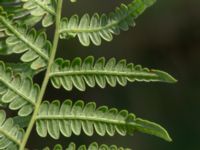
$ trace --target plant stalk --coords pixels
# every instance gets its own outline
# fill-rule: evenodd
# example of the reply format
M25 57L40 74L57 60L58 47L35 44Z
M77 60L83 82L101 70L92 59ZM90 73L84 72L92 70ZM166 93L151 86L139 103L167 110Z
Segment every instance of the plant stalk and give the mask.
M50 73L51 66L54 61L56 54L58 44L59 40L59 29L61 17L62 11L62 6L63 0L58 0L56 14L55 32L54 37L53 43L53 47L52 47L50 56L45 75L40 92L38 98L36 102L35 108L28 126L26 132L24 136L21 144L19 150L24 150L28 140L31 132L35 123L38 112L42 101L48 84L50 76L49 77Z

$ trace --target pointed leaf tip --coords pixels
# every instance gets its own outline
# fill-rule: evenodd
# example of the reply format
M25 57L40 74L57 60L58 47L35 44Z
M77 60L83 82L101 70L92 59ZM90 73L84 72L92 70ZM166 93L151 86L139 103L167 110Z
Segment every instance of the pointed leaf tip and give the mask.
M164 128L160 125L156 124L156 123L141 119L142 118L137 118L136 121L137 125L136 130L137 130L144 133L156 136L161 138L162 139L163 139L168 142L172 142L172 139L166 129Z
M179 81L177 80L172 76L168 73L163 71L157 70L152 69L151 72L153 72L157 74L160 78L160 79L162 82L171 83L175 83Z

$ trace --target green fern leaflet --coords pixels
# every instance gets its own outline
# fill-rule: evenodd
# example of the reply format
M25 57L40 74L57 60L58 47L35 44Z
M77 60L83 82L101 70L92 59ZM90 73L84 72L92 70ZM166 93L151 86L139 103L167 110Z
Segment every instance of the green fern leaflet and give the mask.
M177 81L167 73L162 71L151 69L151 70L147 68L143 68L139 65L135 65L132 63L127 64L125 60L120 60L118 63L115 58L111 58L106 62L104 57L99 58L95 63L94 58L95 57L89 56L82 61L81 58L75 58L70 62L69 60L57 59L52 66L50 75L52 84L55 88L59 88L62 86L68 91L72 90L73 86L81 91L85 91L87 85L90 87L95 87L96 83L100 88L105 88L107 83L114 88L118 82L122 86L126 86L128 81L131 82L138 81L153 82L162 82L173 83Z
M100 15L96 13L92 15L91 19L88 13L79 19L78 15L73 15L70 19L66 18L63 18L61 22L60 32L61 34L61 39L69 38L78 36L80 43L85 46L89 46L91 42L95 45L99 46L102 42L101 38L107 41L112 41L113 37L112 33L119 36L120 30L127 31L129 28L129 26L135 26L135 19L144 12L144 10L152 5L155 1L156 0L134 0L133 2L128 5L123 4L115 9L115 12L113 12L108 15L104 14Z
M167 141L172 141L165 129L159 125L139 118L136 118L134 114L128 113L128 111L124 110L119 111L115 108L108 109L105 105L98 108L97 109L95 103L89 103L85 105L83 101L78 101L73 104L71 100L67 100L60 104L60 101L56 100L49 104L49 101L44 101L40 108L36 124L38 134L42 137L46 137L48 132L51 137L55 139L59 139L60 135L60 131L65 137L70 137L73 132L76 135L80 135L82 130L86 135L91 136L94 134L94 131L101 136L105 136L106 132L109 136L113 136L117 133L123 136L128 135L133 135L134 132L138 131L157 136L166 140Z

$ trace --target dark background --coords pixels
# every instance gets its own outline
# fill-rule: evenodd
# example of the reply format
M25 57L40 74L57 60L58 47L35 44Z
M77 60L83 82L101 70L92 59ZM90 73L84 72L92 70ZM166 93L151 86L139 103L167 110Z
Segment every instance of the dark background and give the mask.
M140 64L145 67L154 68L164 70L171 74L180 81L176 84L152 83L136 83L130 84L126 87L117 86L117 88L108 87L103 90L98 87L94 89L88 88L85 94L76 90L70 93L63 90L56 90L49 86L48 91L45 98L50 100L57 99L63 100L68 98L76 100L81 99L88 101L96 101L98 106L103 105L107 105L111 107L116 107L120 109L127 109L131 112L134 112L137 116L162 124L168 131L173 139L173 143L168 143L158 138L145 135L141 133L137 133L132 137L122 137L118 136L112 137L99 137L95 135L92 137L87 137L83 135L78 139L75 135L70 139L65 139L62 141L56 141L56 143L62 143L65 145L70 142L74 141L81 144L96 141L100 143L113 144L132 148L136 150L200 150L200 121L199 117L200 111L199 107L200 105L200 73L199 69L200 61L200 0L157 0L159 1L136 20L137 25L134 29L130 28L129 32L122 32L120 36L115 36L114 40L109 43L105 42L99 47L91 46L86 48L80 45L77 39L66 41L61 41L59 48L58 57L64 57L67 59L71 59L77 56L84 58L89 55L93 55L97 58L103 56L109 58L114 56L118 59L126 58L129 62L133 62L136 64ZM70 16L75 13L82 15L86 12L92 13L95 12L109 12L122 2L129 2L131 1L113 0L79 0L75 5L65 0L64 9L65 16ZM47 144L46 140L40 138L33 133L36 136L29 143L34 148L38 147L38 140L43 146L55 143L53 140ZM49 30L50 35L53 32Z

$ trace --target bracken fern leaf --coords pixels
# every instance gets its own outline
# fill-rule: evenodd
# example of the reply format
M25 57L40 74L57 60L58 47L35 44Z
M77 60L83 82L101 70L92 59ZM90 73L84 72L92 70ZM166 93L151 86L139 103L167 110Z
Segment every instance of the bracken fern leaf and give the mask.
M147 68L143 68L139 65L135 65L131 63L127 64L125 60L121 60L117 63L115 58L112 58L107 61L107 64L104 57L99 58L95 63L94 61L94 57L90 56L82 60L79 58L74 58L71 63L69 60L57 59L53 65L51 71L50 75L52 84L55 88L59 88L62 86L67 90L72 90L73 86L82 91L86 90L86 85L93 88L96 84L102 88L105 88L107 83L114 88L118 82L121 86L125 86L128 80L130 82L139 81L147 81L145 82L155 81L172 83L177 81L173 77L166 73L161 71L155 70L150 70Z
M109 14L101 14L95 13L91 16L87 13L80 18L76 14L69 18L66 17L62 18L62 10L63 0L0 0L0 55L21 54L20 58L22 62L17 62L10 60L6 62L0 61L0 108L14 110L17 115L12 113L13 117L7 119L5 110L0 110L0 150L21 150L30 149L26 146L34 127L36 127L36 131L40 137L45 137L48 135L54 139L59 139L62 134L65 137L71 137L73 133L78 136L83 132L88 136L92 136L96 133L101 136L107 135L112 136L118 134L122 136L132 135L136 132L140 132L158 137L170 142L172 141L167 131L161 126L155 123L139 118L125 110L120 111L115 108L109 108L105 106L96 107L96 103L93 102L85 103L81 100L74 102L70 100L66 100L62 102L58 100L51 101L43 101L50 80L55 88L60 88L62 87L68 91L72 90L74 87L81 91L85 91L87 86L92 87L98 86L104 88L108 85L114 88L118 84L122 86L126 86L128 82L140 81L149 82L160 82L173 83L177 81L168 73L158 70L144 68L140 65L135 65L124 60L117 61L114 57L107 61L104 57L95 60L92 55L82 60L79 56L71 61L60 58L55 60L59 39L65 39L77 37L82 45L88 46L92 43L97 46L101 45L102 40L111 41L114 35L118 35L121 31L127 31L131 26L135 27L135 20L149 7L157 0L131 0L129 4L122 4ZM64 149L68 150L129 150L129 149L113 145L109 146L104 144L99 145L95 141L88 146L83 145L77 146L72 142ZM53 46L47 38L46 29L55 23L55 29L53 39ZM33 78L42 71L46 70L45 72L41 87L33 83ZM58 144L51 149L56 150L62 150L64 147ZM70 0L70 2L75 2L78 0ZM51 148L47 147L43 150L48 150ZM37 25L40 21L42 25Z
M127 135L131 135L137 131L143 132L152 135L162 138L168 141L172 141L168 134L166 130L161 126L151 122L136 118L134 114L129 113L125 110L119 111L115 108L108 109L105 105L98 108L97 109L95 103L87 103L85 106L83 101L78 101L73 104L72 105L72 101L68 100L64 101L60 106L60 101L56 100L51 103L44 101L41 106L37 117L36 126L37 133L42 137L46 137L48 132L51 137L55 139L59 139L60 135L60 131L65 137L70 137L73 132L76 135L80 135L82 130L86 135L91 136L94 134L94 129L100 136L104 136L107 132L108 135L113 136L117 133L123 136Z
M79 19L78 15L73 15L70 19L66 18L63 18L61 22L60 32L61 36L60 34L61 39L64 39L78 36L80 43L85 46L89 46L91 42L97 46L101 45L101 39L103 39L107 41L111 41L113 39L113 35L112 34L118 35L120 32L120 30L127 31L129 28L129 26L135 26L135 19L144 12L144 10L152 5L155 1L156 0L134 0L133 2L128 5L123 4L115 9L115 12L113 12L108 15L104 14L100 16L96 13L91 17L87 14L85 14L79 21Z

